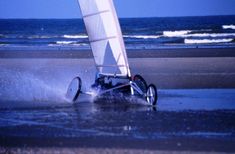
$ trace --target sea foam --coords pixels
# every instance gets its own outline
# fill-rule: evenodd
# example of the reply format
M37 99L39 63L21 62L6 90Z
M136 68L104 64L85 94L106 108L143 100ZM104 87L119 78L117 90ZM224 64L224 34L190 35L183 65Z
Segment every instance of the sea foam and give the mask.
M223 25L222 28L225 29L235 29L235 25Z
M185 44L203 44L218 43L226 43L231 42L234 40L232 39L186 39L184 40Z
M125 38L131 38L144 39L154 39L162 37L159 35L124 35Z
M84 35L63 35L64 38L77 39L83 39L88 38L88 36Z
M78 43L75 41L57 41L56 44L65 45Z
M178 31L163 31L163 35L167 37L179 37L183 35L189 34L189 33L193 31L190 30L182 30Z
M235 36L235 33L194 33L196 34L190 34L184 35L181 37L231 37Z
M164 30L163 35L124 35L124 38L129 38L146 39L157 39L163 37L177 37L181 38L198 37L202 37L200 38L207 37L214 37L212 38L221 37L235 37L235 33L200 33L188 34L192 31L165 31Z
M180 31L164 31L163 34L165 37L179 37L183 38L194 37L234 37L235 35L235 33L197 33L189 34L193 31L187 30L184 30Z

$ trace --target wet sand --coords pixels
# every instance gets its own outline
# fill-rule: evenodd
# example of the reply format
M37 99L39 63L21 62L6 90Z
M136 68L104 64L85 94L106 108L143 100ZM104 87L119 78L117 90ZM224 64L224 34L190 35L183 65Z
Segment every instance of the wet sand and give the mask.
M190 153L194 154L226 154L223 152L195 152L183 151L179 152L175 151L169 151L151 150L146 150L128 149L112 149L104 148L106 149L88 148L33 148L35 149L29 148L20 149L18 148L14 148L10 149L5 149L1 150L0 148L0 153L1 151L4 153L32 153L36 154L53 153L57 153L66 154L70 153L83 154L111 154L109 153L116 154L127 154L125 153L132 154L148 154L146 153L153 154L157 153L162 154L175 154L177 153L182 154L186 154Z
M161 49L153 51L148 50L144 51L139 50L135 51L128 51L128 54L131 71L133 75L139 74L146 78L147 83L155 83L159 89L186 88L235 88L235 52L233 48L228 48L226 49ZM58 53L54 51L36 51L36 53L29 51L0 51L0 58L1 56L0 66L5 67L18 67L26 70L29 69L40 68L37 72L39 75L41 71L55 70L53 74L60 76L63 72L72 78L77 75L84 76L88 71L94 74L95 70L91 52L89 51L61 51ZM81 72L81 67L87 72ZM69 81L60 80L64 83ZM61 67L61 70L56 69Z
M163 50L143 52L139 51L129 51L128 55L130 64L133 74L141 74L150 83L156 84L159 89L159 100L157 109L139 104L128 104L111 100L108 104L101 101L95 103L85 102L73 105L65 100L64 96L70 81L76 76L80 76L83 81L83 90L87 89L94 81L95 71L94 62L89 51L80 52L74 51L63 51L59 54L48 51L36 51L36 53L28 51L0 51L0 131L0 152L25 153L54 153L58 152L65 153L154 153L206 153L235 152L235 125L234 121L235 115L235 62L234 49L170 49L166 55Z
M166 153L192 153L235 152L235 135L234 137L235 124L234 120L235 116L235 106L233 105L229 108L219 105L220 103L234 104L235 90L230 90L226 92L230 95L219 95L223 90L215 92L213 90L200 92L191 91L191 94L186 91L177 93L167 90L160 93L161 100L159 101L159 105L155 108L135 103L131 104L122 102L104 102L100 101L95 103L89 102L78 103L73 105L50 107L33 107L15 108L0 110L0 145L1 149L9 150L13 152L20 153L26 151L30 153L41 152L55 152L60 151L64 153L76 152L82 152L86 149L95 153L122 152L139 152L151 153L164 151ZM216 98L212 97L208 95L218 96ZM211 105L217 107L211 109ZM191 105L186 105L191 102Z
M187 57L235 57L235 48L230 47L232 48L180 48L158 49L131 49L127 50L127 54L129 58L173 58L180 57L178 58ZM14 49L10 50L6 50L0 49L0 58L64 58L74 59L81 58L93 58L92 54L90 50L68 50L70 49L65 50L61 49L55 50L46 50L36 49L32 50L21 50L23 49L16 50Z

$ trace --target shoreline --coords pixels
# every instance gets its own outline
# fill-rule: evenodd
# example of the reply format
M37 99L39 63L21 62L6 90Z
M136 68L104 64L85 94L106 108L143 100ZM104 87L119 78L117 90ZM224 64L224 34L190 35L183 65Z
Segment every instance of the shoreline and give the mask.
M179 57L177 58L198 57L235 57L235 48L172 48L168 49L127 49L127 54L128 58L174 58ZM70 58L74 59L79 58L93 58L92 52L88 49L80 50L39 50L34 49L36 50L0 50L0 58Z

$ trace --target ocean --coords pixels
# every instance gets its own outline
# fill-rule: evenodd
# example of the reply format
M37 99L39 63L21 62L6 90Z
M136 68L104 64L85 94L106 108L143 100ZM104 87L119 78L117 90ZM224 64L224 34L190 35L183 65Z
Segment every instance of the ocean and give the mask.
M218 48L235 47L235 16L209 16L207 17L168 17L146 18L126 18L120 19L121 26L125 43L127 49L145 49L168 48L190 48L201 47ZM0 50L23 49L52 49L50 50L57 49L88 49L90 48L88 39L82 19L0 19Z

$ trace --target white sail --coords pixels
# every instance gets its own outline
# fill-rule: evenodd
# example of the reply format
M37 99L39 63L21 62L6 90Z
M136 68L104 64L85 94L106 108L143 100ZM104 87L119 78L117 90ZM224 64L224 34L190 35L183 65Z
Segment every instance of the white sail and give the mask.
M115 10L114 5L112 0L78 0L89 39L91 47L95 61L97 69L99 74L108 75L121 76L130 77L130 73L128 61L125 47L117 15Z

